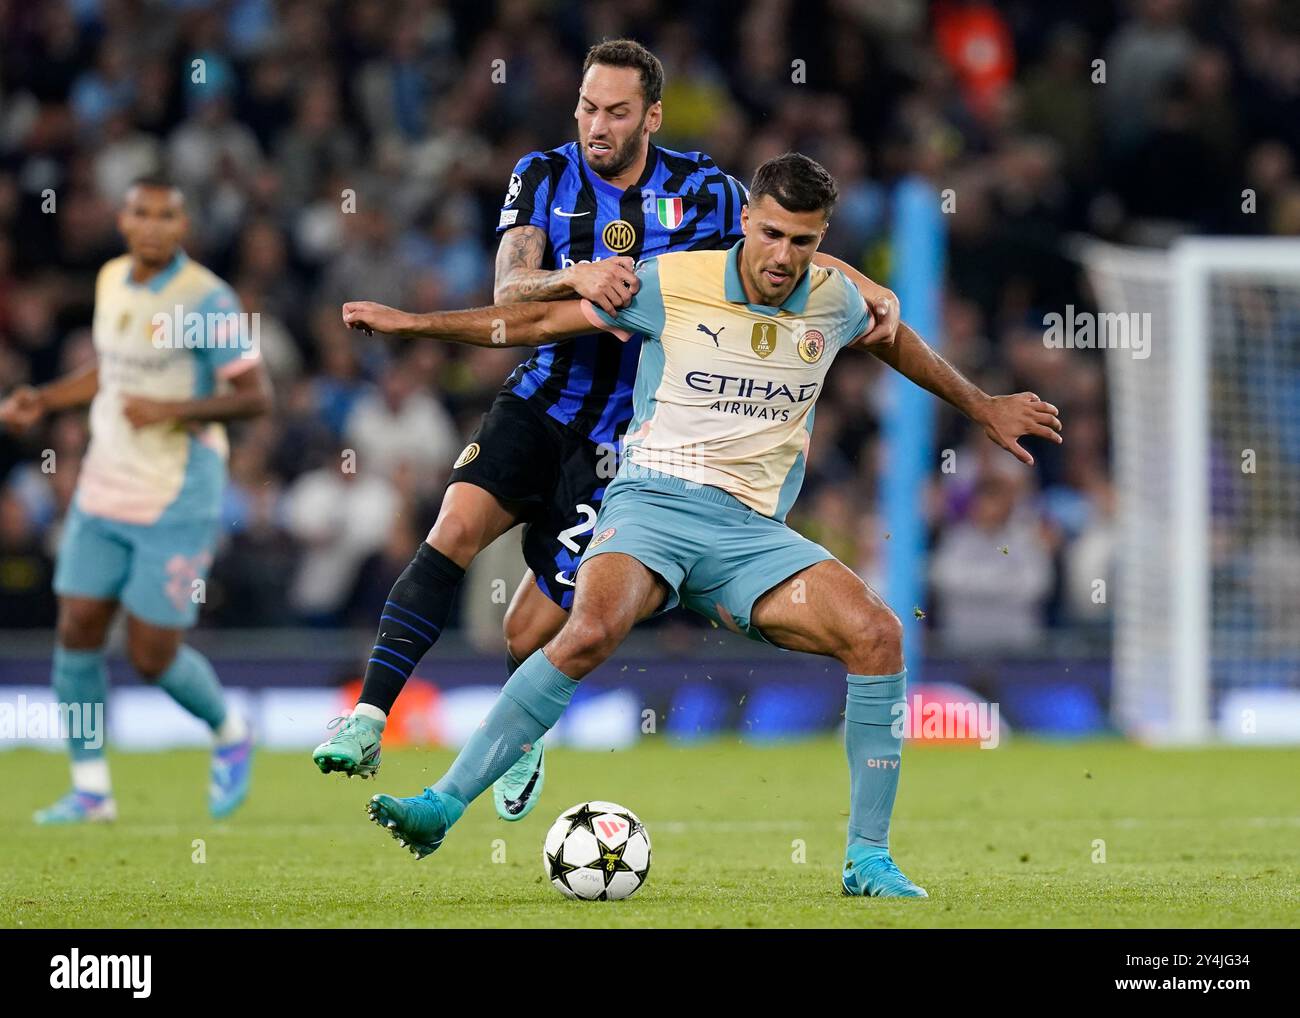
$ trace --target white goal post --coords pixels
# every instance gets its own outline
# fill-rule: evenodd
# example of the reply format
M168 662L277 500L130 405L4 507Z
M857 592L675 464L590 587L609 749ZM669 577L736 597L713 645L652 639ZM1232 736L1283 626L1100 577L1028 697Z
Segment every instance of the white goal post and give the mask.
M1126 348L1105 351L1117 509L1112 714L1119 728L1147 742L1183 745L1264 735L1269 741L1300 739L1300 239L1193 238L1180 239L1168 251L1083 242L1080 249L1101 313L1144 314L1146 351L1139 357Z

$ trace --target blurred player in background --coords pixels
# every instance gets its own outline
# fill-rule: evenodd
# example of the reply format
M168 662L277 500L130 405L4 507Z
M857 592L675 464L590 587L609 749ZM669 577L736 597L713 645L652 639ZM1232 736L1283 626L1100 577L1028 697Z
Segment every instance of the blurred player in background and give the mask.
M872 340L874 317L854 284L843 273L812 264L837 196L835 181L823 167L801 154L787 152L758 168L744 219L744 239L727 252L680 252L646 260L637 270L641 285L632 301L613 315L585 301L414 316L364 302L344 305L344 323L386 331L490 345L500 322L511 345L580 334L593 324L626 340L643 335L627 449L583 559L571 615L559 634L514 671L496 704L445 775L422 794L407 799L378 794L369 805L370 816L421 858L437 848L471 801L558 721L582 678L611 656L636 622L681 604L733 631L782 648L835 657L847 668L846 747L850 772L850 808L843 888L850 895L925 898L926 892L901 873L889 853L888 834L901 763L901 727L895 729L906 686L901 624L883 600L827 550L783 522L801 488L816 404L831 364L842 349L867 350L981 424L992 439L1024 461L1030 457L1017 440L1028 434L1060 442L1058 411L1031 392L992 398L923 344L898 349L893 339Z
M574 601L574 574L617 464L617 444L632 416L632 391L640 342L618 345L595 333L565 343L544 345L512 374L454 466L437 522L388 596L356 709L312 755L319 769L370 776L378 769L385 720L411 672L439 636L466 568L476 555L512 527L524 522L523 549L528 569L505 616L508 671L556 635ZM656 57L634 40L613 40L594 45L586 56L576 112L579 141L520 159L511 178L500 216L495 295L498 304L584 297L610 315L626 305L635 292L634 261L671 251L725 249L738 242L745 188L701 152L674 153L649 142L662 120L663 67ZM505 820L523 819L536 803L544 781L543 746L539 740L493 788L497 812ZM899 322L895 295L827 255L817 261L849 271L880 320L872 336L892 336Z
M207 658L183 642L185 630L194 625L217 534L219 506L225 481L227 444L223 422L264 414L271 405L271 386L232 288L181 250L188 223L181 191L162 177L145 177L130 186L118 222L128 253L106 262L97 276L93 331L97 363L39 388L21 387L0 404L0 424L22 431L49 414L90 404L90 443L62 536L54 584L59 606L52 684L60 705L103 705L108 690L103 644L120 604L126 611L127 657L142 678L162 688L215 733L208 804L214 817L228 816L247 796L252 742L245 721L226 706L219 681ZM71 737L72 791L35 816L43 824L113 820L117 811L101 737Z

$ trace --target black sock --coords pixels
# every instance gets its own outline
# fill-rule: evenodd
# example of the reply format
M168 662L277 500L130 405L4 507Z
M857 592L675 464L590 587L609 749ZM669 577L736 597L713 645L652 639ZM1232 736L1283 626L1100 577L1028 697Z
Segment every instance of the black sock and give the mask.
M522 662L518 660L507 649L506 656L506 664L508 677L512 675L519 668Z
M360 701L378 707L388 714L417 663L436 641L447 619L455 593L464 575L463 569L426 543L421 543L416 555L395 583L384 607L374 648L366 668Z

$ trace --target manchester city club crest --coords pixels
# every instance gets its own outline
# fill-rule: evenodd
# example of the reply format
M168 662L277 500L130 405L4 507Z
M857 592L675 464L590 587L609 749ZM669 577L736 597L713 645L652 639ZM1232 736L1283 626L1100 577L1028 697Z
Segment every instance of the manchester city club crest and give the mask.
M796 345L800 358L807 363L814 364L821 358L825 348L825 337L820 331L813 329L807 329L799 337Z
M754 323L751 335L751 346L754 352L761 358L767 358L776 348L776 323L768 321Z

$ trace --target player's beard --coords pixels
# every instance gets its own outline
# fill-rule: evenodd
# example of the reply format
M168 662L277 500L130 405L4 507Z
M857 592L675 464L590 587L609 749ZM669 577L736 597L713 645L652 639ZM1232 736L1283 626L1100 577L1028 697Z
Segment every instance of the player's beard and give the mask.
M584 143L584 156L590 168L601 177L607 179L617 177L627 170L640 156L640 147L645 119L644 115L635 129L624 143L612 151L600 162L594 161L588 147Z

